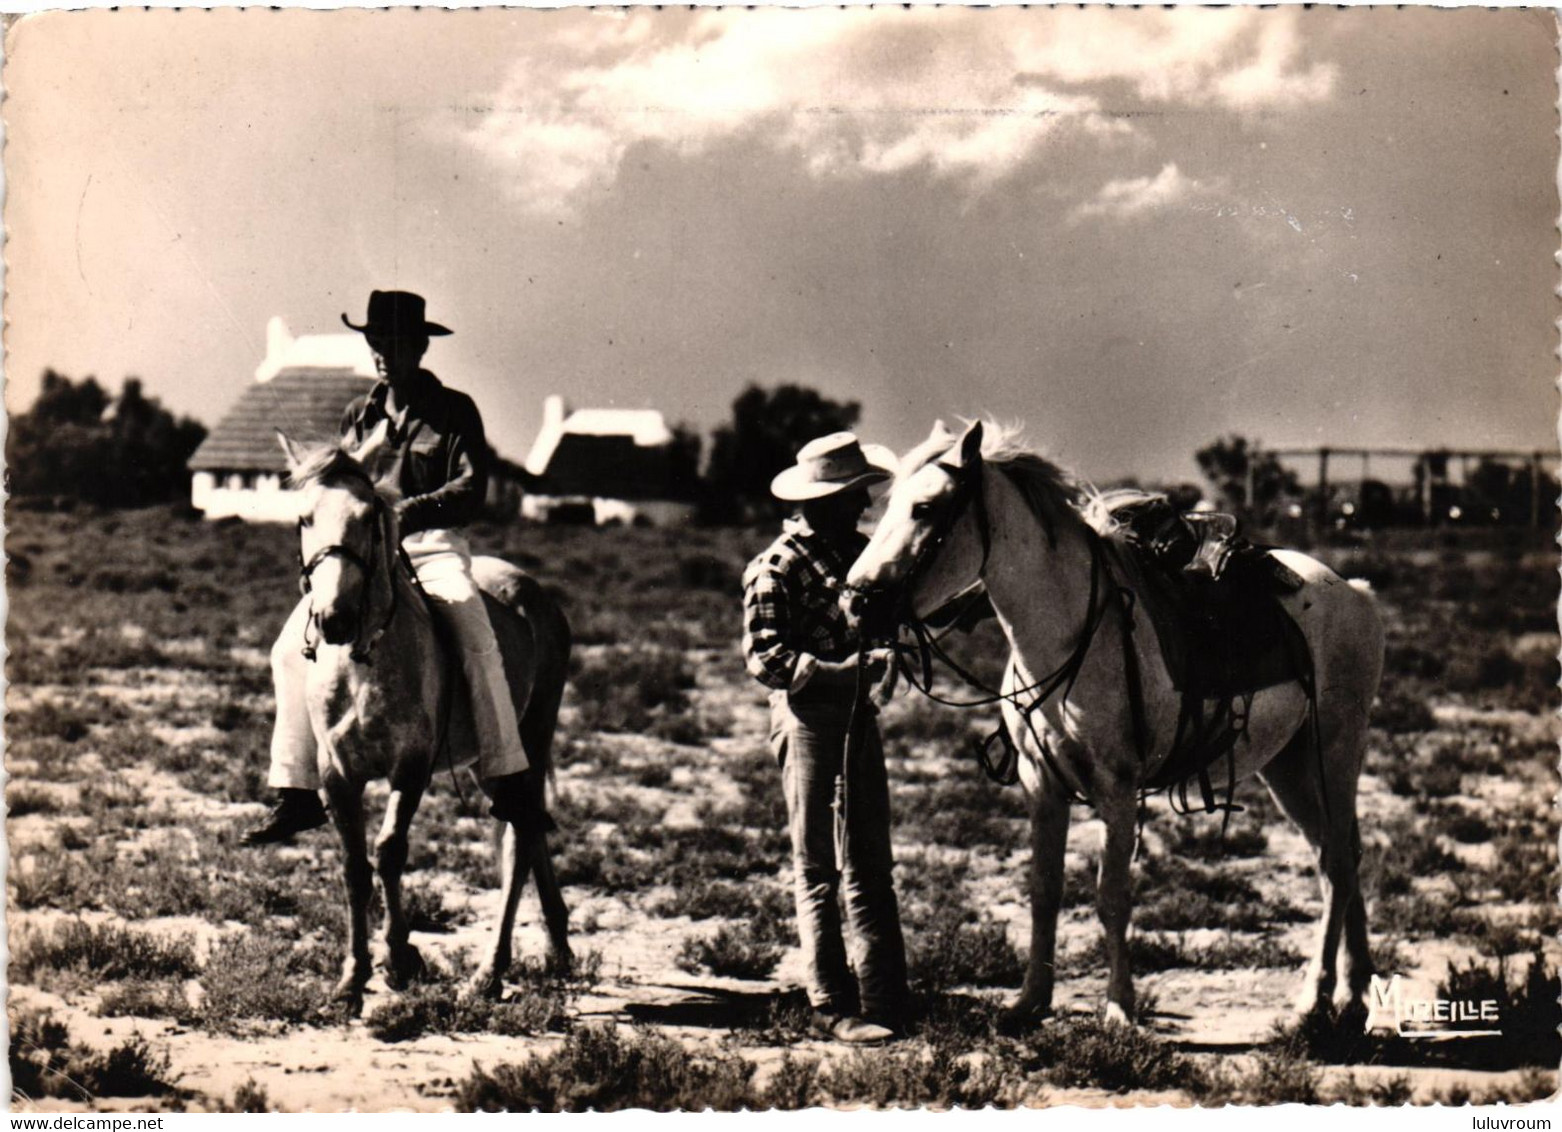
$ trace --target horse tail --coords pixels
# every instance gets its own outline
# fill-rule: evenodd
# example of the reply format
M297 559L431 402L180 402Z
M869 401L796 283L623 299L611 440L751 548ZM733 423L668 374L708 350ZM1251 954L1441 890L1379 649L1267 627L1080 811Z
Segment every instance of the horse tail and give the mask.
M536 604L532 611L539 630L537 638L538 653L535 683L525 712L519 723L522 742L532 764L551 780L555 769L552 755L558 717L567 679L573 641L571 627L557 600L539 587Z

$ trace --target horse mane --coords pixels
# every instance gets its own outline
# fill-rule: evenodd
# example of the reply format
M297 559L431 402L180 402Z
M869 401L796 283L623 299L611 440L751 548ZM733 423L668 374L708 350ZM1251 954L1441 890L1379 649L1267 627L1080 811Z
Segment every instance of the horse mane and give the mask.
M358 479L371 485L376 494L389 503L399 502L400 492L391 481L377 478L341 444L328 442L309 449L289 471L288 482L292 488L301 489L314 485L322 485L331 480L343 478Z
M1054 517L1071 514L1080 518L1102 535L1117 533L1117 525L1100 501L1106 497L1049 459L1025 441L1022 423L984 420L981 452L984 461L1005 473L1018 490L1029 508L1051 533ZM957 439L950 441L931 437L907 453L900 466L899 476L909 475L945 454Z

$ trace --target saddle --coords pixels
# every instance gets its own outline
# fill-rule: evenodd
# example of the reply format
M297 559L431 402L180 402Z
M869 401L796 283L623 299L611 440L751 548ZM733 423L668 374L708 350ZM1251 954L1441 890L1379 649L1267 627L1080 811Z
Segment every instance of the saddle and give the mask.
M1155 629L1165 666L1183 700L1172 754L1147 785L1153 789L1182 788L1184 803L1189 783L1196 779L1207 810L1217 808L1206 769L1231 749L1245 728L1248 707L1256 691L1299 681L1312 697L1312 662L1305 636L1277 599L1302 588L1303 579L1268 553L1272 548L1252 544L1240 535L1236 518L1227 514L1181 513L1163 496L1144 496L1111 507L1110 512L1128 535L1119 560L1127 587Z

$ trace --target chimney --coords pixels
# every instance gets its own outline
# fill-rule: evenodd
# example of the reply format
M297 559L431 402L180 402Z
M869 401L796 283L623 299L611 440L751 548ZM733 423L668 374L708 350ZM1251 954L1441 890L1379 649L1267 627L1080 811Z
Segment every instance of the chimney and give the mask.
M544 398L543 411L542 430L549 431L561 429L567 412L567 408L562 396L558 394L551 394Z
M267 351L265 359L256 369L255 377L258 382L270 381L281 369L287 354L293 343L294 339L281 316L274 316L268 321L266 335Z

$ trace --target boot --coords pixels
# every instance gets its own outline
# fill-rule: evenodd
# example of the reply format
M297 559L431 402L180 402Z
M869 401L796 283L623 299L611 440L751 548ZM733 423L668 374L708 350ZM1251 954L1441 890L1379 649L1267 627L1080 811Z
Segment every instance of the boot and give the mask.
M277 802L263 823L249 830L241 839L241 844L248 846L289 841L295 834L326 825L327 815L316 791L297 788L282 788Z

